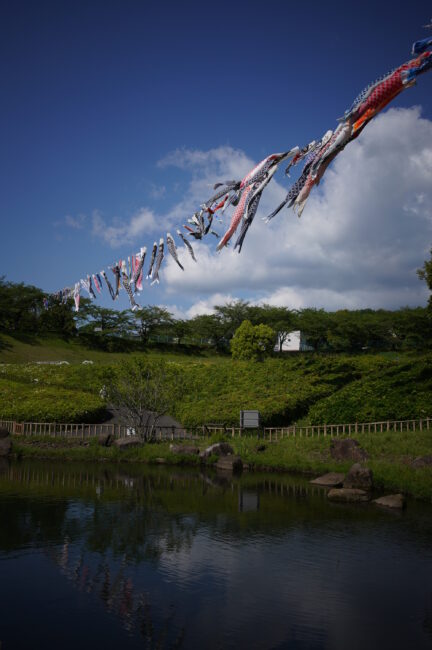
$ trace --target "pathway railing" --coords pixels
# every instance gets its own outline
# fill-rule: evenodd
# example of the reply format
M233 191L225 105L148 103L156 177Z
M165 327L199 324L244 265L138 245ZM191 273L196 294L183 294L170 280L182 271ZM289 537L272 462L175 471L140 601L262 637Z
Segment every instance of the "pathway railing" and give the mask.
M155 426L154 434L155 440L190 440L217 434L221 434L231 437L249 437L254 436L271 441L275 441L290 437L336 437L356 434L391 432L400 431L427 430L432 429L432 418L428 417L419 419L399 420L388 420L375 422L338 424L307 425L303 426L293 425L281 427L268 427L252 430L222 425L206 425L193 427ZM0 420L0 427L6 428L11 434L26 436L40 436L63 437L83 439L95 437L105 434L109 434L114 438L121 438L135 434L133 426L106 423L100 424L74 423L58 423L18 422L10 420Z

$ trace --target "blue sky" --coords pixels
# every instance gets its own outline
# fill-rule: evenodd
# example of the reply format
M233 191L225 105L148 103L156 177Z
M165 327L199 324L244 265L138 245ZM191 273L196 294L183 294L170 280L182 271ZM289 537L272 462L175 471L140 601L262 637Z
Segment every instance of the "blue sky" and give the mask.
M2 84L0 169L1 261L0 274L53 291L153 243L169 229L174 232L211 192L211 183L228 172L241 174L265 156L320 137L336 120L369 81L409 58L411 42L428 35L422 26L431 20L431 3L363 2L360 9L343 2L203 2L73 1L39 2L3 2L0 19L0 59ZM414 275L432 243L432 230L428 188L432 187L429 161L432 154L432 73L420 77L417 86L408 90L339 157L300 220L286 210L264 236L261 223L239 257L228 251L214 255L214 242L199 246L199 265L187 264L184 275L168 262L160 286L144 290L140 302L167 305L181 316L208 310L213 303L238 296L293 306L382 306L395 308L405 304L425 304L426 293ZM377 254L358 272L339 261L356 250L362 260L377 241L384 259ZM280 173L263 208L272 210L288 184ZM422 150L421 177L405 165ZM371 173L375 169L353 205L356 185ZM417 210L419 222L407 221ZM115 306L127 307L125 295ZM309 259L304 247L317 253ZM111 305L106 295L100 304ZM367 224L357 232L357 223Z

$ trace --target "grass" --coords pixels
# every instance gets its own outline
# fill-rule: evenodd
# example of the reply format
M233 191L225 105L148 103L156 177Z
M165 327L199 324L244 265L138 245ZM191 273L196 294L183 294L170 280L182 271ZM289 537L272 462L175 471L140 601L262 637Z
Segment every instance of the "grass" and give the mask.
M131 356L126 352L107 352L88 348L77 341L66 341L62 339L38 337L24 340L1 334L2 347L0 345L0 363L11 364L19 364L49 361L66 361L70 364L80 364L85 360L90 360L98 364L109 365ZM187 359L192 355L186 355L181 349L173 346L162 349L150 347L148 351L139 353L154 358L162 358L166 360L178 360L179 357ZM230 357L217 356L212 351L204 350L194 355L200 358L208 358L223 362Z
M260 410L262 425L267 426L283 426L294 422L328 424L428 417L432 416L432 353L332 354L309 353L270 358L261 363L234 361L228 356L218 356L207 351L191 353L172 346L164 350L150 349L140 354L148 359L163 359L177 365L182 377L184 392L171 414L185 426L198 426L208 423L224 423L229 426L238 426L240 410L255 409ZM22 421L92 422L104 420L105 406L99 395L107 371L130 354L89 350L75 342L68 343L58 339L42 339L26 342L3 336L4 345L0 352L0 419L14 419ZM36 365L35 361L63 361L69 364L64 366ZM82 365L84 360L93 361L88 365Z
M390 491L400 491L421 499L432 501L432 468L413 468L411 462L417 457L431 454L432 431L413 431L411 432L390 432L358 435L358 440L370 457L365 464L374 472L374 484L380 489ZM330 453L331 438L321 438L290 437L273 443L265 442L265 450L257 451L262 442L255 438L242 438L228 439L234 450L255 471L263 470L317 475L330 471L346 472L353 463L349 461L340 462L333 459ZM155 464L163 459L166 464L200 464L199 456L180 455L174 454L170 451L168 442L148 444L138 448L123 451L113 447L107 448L99 446L94 439L85 445L63 438L34 437L25 439L13 437L13 451L17 456L25 458L45 458L61 460L109 461L118 462L122 461ZM201 439L197 444L202 450L217 438ZM212 457L207 461L211 464L216 461L216 457Z

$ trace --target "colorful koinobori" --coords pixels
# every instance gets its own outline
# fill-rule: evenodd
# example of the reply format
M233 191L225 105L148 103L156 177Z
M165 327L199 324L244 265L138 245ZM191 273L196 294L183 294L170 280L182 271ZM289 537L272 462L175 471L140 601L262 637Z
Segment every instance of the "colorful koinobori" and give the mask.
M292 166L304 161L303 169L298 179L290 188L285 199L264 221L269 222L284 207L292 207L300 218L313 187L319 183L329 165L348 143L357 138L368 123L390 102L402 91L414 85L418 76L432 68L432 36L413 43L412 58L368 85L356 98L349 109L344 114L335 130L329 130L318 140L314 140L302 148L297 146L285 152L269 155L257 165L241 180L230 180L214 185L215 192L183 226L189 236L199 241L209 234L220 237L212 228L214 217L217 212L223 213L229 206L234 206L229 226L217 245L217 251L226 246L239 228L239 233L234 246L240 252L247 232L255 217L262 194L283 161L290 160L285 172L287 176ZM114 289L105 271L88 275L75 284L52 295L55 300L65 301L74 298L76 312L79 308L81 288L85 290L92 300L102 291L103 279L112 299L116 301L122 284L129 297L132 311L140 308L135 299L135 294L143 290L144 265L147 249L143 246L139 252L109 267L114 275ZM178 257L174 236L167 232L165 240L162 236L158 244L154 241L148 272L146 278L151 280L151 284L159 283L159 271L164 258L165 247L180 269L185 270ZM176 231L193 260L197 261L191 243L180 230Z

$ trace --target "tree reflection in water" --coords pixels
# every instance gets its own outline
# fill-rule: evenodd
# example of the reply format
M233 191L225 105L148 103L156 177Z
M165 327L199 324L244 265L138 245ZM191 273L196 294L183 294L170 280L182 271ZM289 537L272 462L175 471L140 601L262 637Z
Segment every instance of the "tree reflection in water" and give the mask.
M356 546L359 539L376 546L386 551L399 531L392 552L399 557L402 542L409 558L428 554L432 535L432 516L411 504L403 515L385 513L371 505L363 507L337 507L327 501L326 492L302 479L287 476L244 474L241 478L189 470L151 467L64 464L58 463L28 462L0 465L0 520L9 522L7 527L0 526L0 553L12 554L18 549L41 549L79 593L88 594L138 642L149 648L181 647L193 637L204 639L214 615L224 616L218 634L208 639L209 647L221 647L226 629L234 638L253 643L260 632L253 603L265 618L267 640L279 630L274 642L292 629L303 630L304 638L317 640L327 633L333 610L345 612L347 584L352 587L351 569L347 559L347 543ZM269 578L270 573L284 577L283 587L274 601L274 584ZM420 625L430 634L432 608L428 605ZM408 591L414 589L407 572L405 578ZM235 608L226 607L228 593ZM285 616L285 626L274 624ZM185 620L194 620L194 626L185 626ZM362 544L359 557L363 561Z

